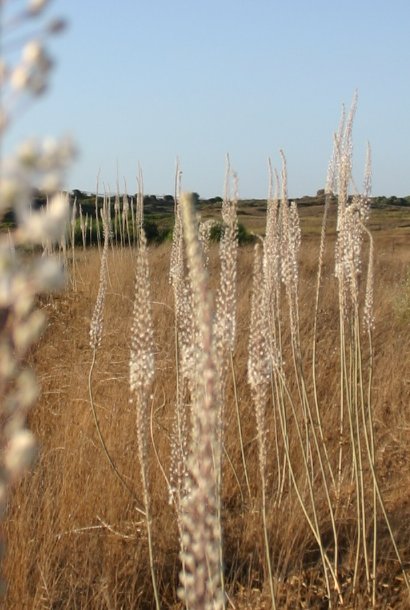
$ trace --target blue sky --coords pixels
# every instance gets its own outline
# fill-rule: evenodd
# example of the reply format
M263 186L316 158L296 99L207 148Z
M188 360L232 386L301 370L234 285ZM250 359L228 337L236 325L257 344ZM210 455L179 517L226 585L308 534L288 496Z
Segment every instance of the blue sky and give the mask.
M80 152L67 179L67 187L94 190L98 171L101 183L114 190L118 168L121 185L125 178L130 194L136 191L137 162L141 162L146 193L173 193L175 158L179 156L183 174L183 187L209 197L222 193L226 152L230 154L232 166L238 172L240 197L266 197L268 156L279 167L279 149L286 151L290 196L312 194L324 186L329 157L343 102L349 106L356 88L360 97L354 131L355 180L361 182L367 141L371 143L373 159L373 194L410 195L410 0L192 0L54 0L47 13L65 16L71 25L65 34L49 43L57 64L48 95L40 100L14 126L6 142L8 148L25 136L71 134Z

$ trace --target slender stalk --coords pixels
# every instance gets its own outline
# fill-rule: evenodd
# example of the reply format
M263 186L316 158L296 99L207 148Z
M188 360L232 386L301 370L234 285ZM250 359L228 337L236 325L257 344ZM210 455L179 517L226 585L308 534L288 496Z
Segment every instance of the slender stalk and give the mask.
M370 446L370 452L371 464L375 465L375 449L373 425L372 406L372 394L373 372L373 354L372 333L369 327L368 332L369 354L368 376L367 399L367 409L369 425L369 436L370 442L365 444ZM372 603L374 607L376 604L376 586L377 564L377 494L376 483L373 477L373 543L372 566L372 577L373 581L372 588Z
M372 422L370 407L370 401L368 407L368 413L369 421L366 421L365 409L362 409L362 413L363 429L367 453L369 457L369 464L372 476L374 488L374 492L377 497L389 534L393 548L395 552L410 598L410 583L405 566L401 557L391 525L387 513L383 497L380 488L375 468L374 457L374 452ZM375 551L373 548L373 555L375 558ZM371 431L370 433L368 430L368 426ZM375 571L375 563L373 568ZM373 597L375 594L373 591Z
M359 415L359 404L360 402L358 394L363 392L362 365L361 359L360 332L358 312L356 309L355 314L354 336L355 342L355 422L356 430L359 473L362 530L363 550L363 555L365 567L367 587L370 587L370 580L369 563L366 537L367 533L366 502L365 495L365 488L363 468L362 443L362 436ZM361 401L362 406L363 408L363 401Z
M292 462L288 443L284 443L289 472L296 495L307 522L316 541L320 552L324 571L326 586L329 598L329 607L332 607L329 578L327 571L331 574L335 588L338 594L340 603L343 604L343 598L337 576L326 552L324 548L321 536L312 483L305 452L302 434L299 424L294 403L287 387L285 379L278 370L278 375L291 408L304 464L312 510L312 518L310 517L296 479ZM283 424L285 417L280 419L282 430L282 434L285 438L285 428Z
M238 431L240 448L241 453L241 457L245 479L249 498L251 501L251 491L245 454L243 438L241 417L240 413L238 396L237 391L236 376L234 367L233 356L230 352L230 359L232 378L233 382L234 396L235 408ZM241 493L242 496L242 490Z
M75 197L72 208L71 225L71 237L72 259L72 269L71 276L72 286L75 293L77 291L76 272L75 248L75 236L76 214L76 199Z
M101 428L96 409L94 400L92 387L93 373L96 361L96 355L97 351L95 348L92 352L92 359L88 376L88 389L91 409L98 437L105 456L111 467L112 471L128 492L135 502L135 510L145 517L146 515L146 511L139 507L143 504L141 502L118 469L107 447Z
M140 469L143 488L145 515L147 534L148 548L150 571L156 610L160 610L161 606L159 596L157 581L154 562L154 553L152 535L152 518L150 506L149 488L149 484L147 476L148 475L146 462L143 462ZM145 414L147 405L141 405ZM139 419L137 414L137 421Z
M318 261L317 279L315 301L314 322L312 344L312 373L313 395L316 417L321 445L324 453L326 465L330 476L333 487L335 487L335 479L332 466L329 457L326 443L324 437L322 419L319 407L318 399L316 373L316 355L317 331L319 307L323 265L328 213L331 196L331 192L327 192L325 198L325 203L322 222Z
M264 476L261 482L262 488L262 515L264 538L265 554L267 566L269 585L271 598L272 608L274 610L277 608L274 587L272 570L268 532L266 512L266 490L265 492L266 484Z

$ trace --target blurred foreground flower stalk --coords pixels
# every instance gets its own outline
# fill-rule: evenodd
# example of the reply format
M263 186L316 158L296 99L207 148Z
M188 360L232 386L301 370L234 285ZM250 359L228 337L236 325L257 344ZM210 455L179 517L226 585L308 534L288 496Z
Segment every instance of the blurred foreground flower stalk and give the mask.
M43 94L47 89L53 62L45 46L49 37L63 30L65 24L60 18L45 22L44 11L49 2L45 0L29 0L24 6L12 0L0 0L0 205L0 518L6 509L8 488L35 459L36 445L33 435L26 427L27 412L36 399L38 392L35 376L25 363L28 351L39 337L44 325L44 315L36 306L36 295L61 287L65 278L59 263L47 255L50 243L59 241L65 233L69 211L68 197L58 192L62 187L64 171L74 156L73 146L67 138L60 141L48 138L42 141L30 139L22 143L12 156L3 156L4 136L33 99ZM47 195L47 206L34 210L32 200L36 189Z

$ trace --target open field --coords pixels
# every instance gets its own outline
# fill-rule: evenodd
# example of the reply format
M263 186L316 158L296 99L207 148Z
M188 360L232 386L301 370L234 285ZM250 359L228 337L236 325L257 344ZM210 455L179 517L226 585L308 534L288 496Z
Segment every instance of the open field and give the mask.
M48 0L0 1L0 609L11 610L401 610L410 609L410 246L410 200L404 143L407 112L401 65L406 53L403 11L349 7L305 13L291 3L252 10L251 3L210 3L202 9L193 3L129 3L126 11L84 2L63 66L61 93L30 119L25 113L48 91L55 62L51 40L79 17L74 3L66 3L67 18L47 14ZM358 96L355 91L349 111L343 105L325 178L316 166L329 146L327 131L334 118L334 102L354 74L367 102L360 123L377 143L377 182L372 181L372 150L367 144L363 181L357 182L353 132ZM272 143L286 143L298 193L317 192L291 200L285 151L268 160L268 198L239 200L239 190L259 196L265 179L256 167ZM226 154L223 198L214 170L226 147L237 146L238 175ZM59 124L63 115L79 138L34 135ZM278 72L282 91L291 91L297 81L302 96L278 95ZM202 194L182 192L186 176ZM172 149L178 152L171 184L169 171ZM394 190L398 195L370 195L375 184L379 193ZM114 153L117 172L105 173ZM138 64L132 78L127 69L134 58ZM394 32L387 45L379 45L387 32ZM142 153L146 170L135 160Z
M91 406L88 386L92 352L89 345L90 323L99 288L100 254L95 247L77 255L75 273L76 287L42 301L49 321L42 340L29 357L40 381L42 393L29 422L42 448L36 466L13 491L5 525L7 552L3 567L8 586L4 607L10 610L154 608L145 520L138 510L143 507L135 407L130 401L129 373L136 251L110 248L102 343L97 351L92 383L96 414L108 451L123 481L116 476L99 439ZM357 498L347 424L341 438L339 433L340 379L338 289L334 271L335 227L331 212L329 236L325 249L322 291L317 315L316 356L316 380L324 446L334 473L341 458L340 485L330 489L338 543L336 559L328 507L317 459L322 450L308 449L308 469L315 492L315 508L323 545L332 562L337 562L338 581L345 608L370 608L371 588L366 583L364 548L372 557L372 542L377 530L375 608L409 608L408 592L379 506L374 513L371 472L363 457L364 486L360 502ZM410 212L400 209L372 211L369 224L375 239L375 266L372 388L371 392L375 469L390 523L407 573L410 569L410 370ZM257 424L247 375L254 246L239 248L237 280L237 335L225 391L221 505L224 575L229 607L241 609L272 607L265 556ZM294 489L299 489L311 515L308 485L296 428L304 419L287 411L285 436L281 432L274 392L266 398L266 517L277 608L329 608L329 602L319 550ZM149 403L148 461L154 565L162 608L178 608L179 545L175 506L170 504L166 480L170 476L172 433L177 392L174 299L169 274L171 244L149 248L154 339L155 376ZM302 245L299 255L299 329L307 395L313 396L312 359L316 279L322 207L301 207ZM283 294L283 368L289 393L297 405L298 387L293 378L292 349L285 298ZM238 218L251 231L263 234L265 219L262 210L239 208ZM210 253L210 284L215 291L219 281L218 245L213 244ZM365 337L362 345L366 380L369 353ZM291 481L288 459L296 482ZM242 455L238 423L242 430ZM333 606L341 599L334 593Z
M392 237L403 232L407 234L410 227L410 207L390 206L386 208L374 208L371 213L368 225L369 229L374 233L382 231L385 237L389 230L393 230ZM265 221L266 205L249 206L245 203L238 206L238 214L239 222L243 223L248 230L252 230L263 235L265 228ZM304 235L319 235L321 229L323 209L323 205L298 205L302 228ZM336 204L330 208L328 234L335 235L336 215ZM208 210L204 215L211 216L211 214Z

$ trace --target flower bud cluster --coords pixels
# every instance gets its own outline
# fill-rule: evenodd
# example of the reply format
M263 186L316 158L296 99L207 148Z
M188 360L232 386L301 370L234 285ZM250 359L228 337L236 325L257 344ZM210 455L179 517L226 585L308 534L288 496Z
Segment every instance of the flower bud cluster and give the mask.
M183 242L182 221L179 201L177 199L176 206L174 224L172 244L171 248L169 282L175 286L178 283L179 279L183 278L184 274L183 247Z
M249 347L248 351L249 355L248 360L248 381L253 391L261 390L266 393L266 389L270 382L270 377L272 369L272 360L270 352L266 292L265 286L263 281L262 264L259 243L255 247L255 254L253 278Z
M10 75L10 84L12 89L19 91L25 91L36 96L41 94L46 90L51 69L53 65L51 58L40 40L32 40L23 48L21 60L19 64L13 69Z
M296 294L298 285L298 259L301 242L301 233L299 217L296 203L292 201L286 215L286 223L283 228L282 243L282 280L288 290L292 293Z
M141 230L140 246L138 252L135 280L135 291L133 317L131 333L130 374L130 388L132 392L147 394L151 386L155 372L154 361L154 338L151 307L148 259L145 234Z
M207 268L209 264L209 250L210 240L213 228L218 225L216 219L208 219L199 223L198 233L198 237L202 247L204 263Z
M186 381L189 385L195 383L194 379L195 363L195 335L196 331L195 326L192 298L192 288L188 278L184 278L180 282L179 280L175 287L177 319L176 319L178 335L178 339L180 366L180 371L182 379Z
M251 317L248 356L248 382L251 388L255 407L255 412L258 436L259 465L261 472L265 472L267 451L266 442L265 407L267 392L269 387L272 369L272 360L270 340L268 309L266 287L263 281L263 267L259 244L255 248L251 310Z
M337 230L337 236L335 254L335 274L338 280L340 293L343 302L347 306L357 307L359 298L359 279L362 273L363 245L364 238L366 231L365 224L368 218L369 212L369 195L366 193L362 195L356 195L342 202L338 209ZM370 297L367 304L370 305Z
M221 578L222 541L219 517L220 507L220 477L221 453L218 415L220 411L220 388L213 328L213 309L208 286L207 272L203 264L201 248L198 238L191 196L185 195L182 198L182 215L189 277L192 290L192 298L196 332L195 341L197 345L195 365L196 386L191 394L192 406L192 434L188 460L189 482L189 491L184 497L179 508L179 519L181 535L181 560L183 569L180 575L181 588L178 595L191 610L219 610L224 608L224 593Z
M277 172L275 172L276 182L276 191L273 196L270 191L267 203L266 224L263 257L263 273L267 294L268 304L273 300L275 293L278 289L281 278L281 228L279 214L279 201L278 197L279 181ZM269 190L272 191L272 185ZM272 175L271 164L270 169Z
M187 412L183 401L184 391L180 390L176 400L175 411L175 415L173 423L170 448L169 490L169 504L175 503L177 510L177 517L179 522L180 513L179 509L182 499L191 492L188 468L188 421Z
M1 465L0 488L15 480L30 463L35 453L35 444L33 435L25 428L25 423L27 412L37 398L38 390L35 377L23 363L27 352L38 339L44 327L45 318L42 312L36 308L36 294L61 286L62 274L61 268L56 262L46 258L24 262L15 248L11 248L8 240L4 236L0 240L0 377L1 411L0 447L2 451ZM0 493L0 511L4 508L5 494Z
M52 69L54 63L46 47L46 41L49 36L58 34L65 29L65 20L54 18L40 26L36 25L36 36L31 38L29 34L20 46L20 40L13 40L12 34L18 26L29 27L34 19L38 20L43 14L48 2L44 0L29 0L24 10L10 15L16 3L5 3L3 16L2 45L4 55L0 61L0 84L3 94L3 102L0 114L0 134L6 128L17 111L24 98L37 97L47 90ZM17 61L15 58L16 54L11 51L16 47L21 48Z
M123 197L122 214L124 219L128 217L128 215L130 208L129 200L127 195L125 194L124 193Z
M148 447L149 427L148 400L155 373L154 352L154 337L151 305L149 267L146 240L143 228L141 228L137 257L135 279L135 289L131 335L131 344L129 368L129 383L131 392L135 400L136 408L138 451L144 494L145 510L149 513Z
M222 382L225 376L228 363L228 356L234 349L236 330L236 301L238 234L237 205L237 195L231 199L225 196L222 206L223 230L220 243L219 252L221 269L220 274L220 283L216 298L216 321L215 330L219 364Z
M332 183L337 185L338 199L337 236L335 254L335 273L339 286L339 299L341 306L341 313L346 318L349 311L353 309L357 314L359 310L359 283L362 273L364 239L367 233L369 241L369 253L364 303L363 308L363 321L365 329L370 331L374 323L373 308L373 240L366 226L370 211L371 173L371 158L370 149L368 145L363 189L363 193L349 196L349 189L352 179L352 127L357 101L356 95L347 119L343 113L339 131L335 138L335 148L332 162L333 170Z
M180 198L176 196L175 220L171 253L170 278L174 295L175 326L177 337L177 364L179 377L171 439L171 448L170 473L169 477L170 487L169 491L170 503L174 502L177 508L178 522L181 528L180 515L181 500L190 492L190 483L188 469L188 433L189 417L186 396L189 391L194 393L196 384L195 375L197 358L196 337L196 330L193 305L192 288L190 280L186 273L186 266L184 258L184 249L181 204ZM203 253L206 253L207 231L204 225L201 242Z
M38 339L45 323L45 316L36 307L36 295L61 287L64 279L60 265L52 259L27 253L27 246L59 240L66 230L68 207L67 197L55 193L61 189L64 170L73 157L73 147L68 138L60 141L48 139L43 141L31 140L24 142L13 156L0 159L0 223L7 213L14 221L13 227L0 233L0 472L0 514L4 511L7 495L7 488L33 461L36 451L35 437L26 427L27 412L37 398L38 390L35 376L24 363L28 351ZM17 65L13 64L13 55L0 57L0 84L2 91L2 107L0 111L0 141L23 97L40 94L46 88L52 63L44 42L47 33L61 29L55 25L41 36L24 43ZM9 40L8 31L40 15L47 4L46 0L30 0L22 12L9 16L8 11L13 9L16 3L4 3L2 39L2 51L6 54L13 45L13 40ZM34 189L41 189L49 198L47 205L38 211L32 208L32 197Z
M193 378L195 367L195 329L192 296L192 289L190 281L185 272L182 220L180 202L177 200L177 205L171 253L170 276L170 282L173 288L175 305L175 321L178 338L179 369L181 374L182 380L188 384L194 381Z
M0 171L0 218L12 210L19 230L15 233L15 240L19 243L44 244L48 241L58 242L66 231L69 211L69 205L68 196L61 194L56 194L62 187L66 167L72 161L74 153L73 145L69 139L55 140L48 138L43 141L33 140L28 140L19 147L15 155L4 159ZM37 210L33 209L32 202L32 194L36 189L50 197L47 206Z
M101 214L103 224L104 244L101 257L100 266L100 270L99 285L96 302L91 320L89 335L90 335L90 346L93 351L95 351L100 347L102 339L103 331L104 308L107 286L108 264L108 256L109 238L110 234L108 222L108 212L106 207L104 207Z
M363 320L364 326L367 331L371 331L374 326L374 250L373 239L369 232L370 239L369 256L367 272L365 299L363 310Z

